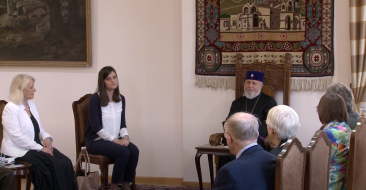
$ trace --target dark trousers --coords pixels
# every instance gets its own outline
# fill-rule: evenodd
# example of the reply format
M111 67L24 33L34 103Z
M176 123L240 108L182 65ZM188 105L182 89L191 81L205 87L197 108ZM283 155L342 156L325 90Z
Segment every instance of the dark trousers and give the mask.
M138 161L139 153L137 146L130 142L127 147L117 144L113 142L101 140L93 141L89 147L87 147L87 151L92 154L103 155L113 160L115 160L113 169L112 178L112 183L122 183L123 181L130 182L134 181L134 176Z
M15 188L15 179L13 170L6 168L0 167L0 189L7 190L14 190Z

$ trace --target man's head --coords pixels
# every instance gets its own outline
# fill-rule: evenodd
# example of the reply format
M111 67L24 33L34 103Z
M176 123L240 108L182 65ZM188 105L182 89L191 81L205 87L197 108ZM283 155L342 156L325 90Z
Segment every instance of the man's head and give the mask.
M244 85L244 94L248 99L252 99L258 96L262 90L264 77L264 73L257 71L247 71L246 74L246 79Z
M227 142L230 152L235 155L238 152L247 145L257 141L258 135L259 135L258 131L259 125L258 119L254 116L250 114L242 112L238 112L230 116L227 120L224 125L225 133L225 137L227 138Z
M349 111L353 110L353 103L354 99L352 91L345 85L342 83L334 83L336 84L332 84L327 87L326 93L335 93L341 96L345 102L347 107L348 112Z

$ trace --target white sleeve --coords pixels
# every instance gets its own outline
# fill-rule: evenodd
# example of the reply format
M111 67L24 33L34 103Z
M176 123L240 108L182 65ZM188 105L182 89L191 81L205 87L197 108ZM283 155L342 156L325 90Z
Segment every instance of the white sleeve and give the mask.
M128 135L128 133L127 128L124 127L120 129L120 136L123 137L127 135Z
M106 141L112 141L114 140L114 136L110 135L105 129L102 129L98 131L97 134L100 138Z
M27 135L23 134L23 133L20 126L19 117L19 108L11 105L10 104L6 106L5 107L2 117L3 130L7 132L6 133L14 144L25 149L30 150L34 150L41 151L43 147L37 143Z

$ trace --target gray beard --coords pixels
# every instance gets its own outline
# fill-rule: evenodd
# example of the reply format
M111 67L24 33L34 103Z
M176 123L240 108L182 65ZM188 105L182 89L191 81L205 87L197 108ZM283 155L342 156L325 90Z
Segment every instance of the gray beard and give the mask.
M252 99L258 96L261 92L259 90L257 94L249 95L245 90L244 92L244 96L249 99Z

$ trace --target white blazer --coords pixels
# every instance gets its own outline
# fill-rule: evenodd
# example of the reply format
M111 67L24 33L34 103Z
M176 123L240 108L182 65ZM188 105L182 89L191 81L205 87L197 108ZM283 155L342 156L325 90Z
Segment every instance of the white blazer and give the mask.
M35 134L34 133L34 127L32 122L29 116L25 110L25 106L23 104L17 105L12 102L8 102L5 107L2 115L3 133L3 137L1 149L3 154L13 157L21 157L25 155L29 150L35 150L40 151L43 147L34 141ZM50 135L46 132L44 130L41 124L36 106L34 102L28 100L29 107L31 112L38 123L40 129L39 136L40 140L42 141L48 137L52 139Z

